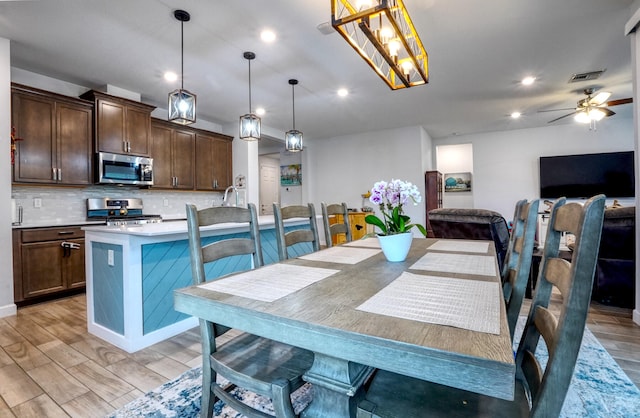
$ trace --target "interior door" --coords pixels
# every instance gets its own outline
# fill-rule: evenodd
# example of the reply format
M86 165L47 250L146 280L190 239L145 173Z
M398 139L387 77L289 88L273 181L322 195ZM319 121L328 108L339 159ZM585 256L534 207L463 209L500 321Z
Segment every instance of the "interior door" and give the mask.
M273 202L279 202L279 192L278 171L278 167L265 164L260 164L260 215L273 215Z

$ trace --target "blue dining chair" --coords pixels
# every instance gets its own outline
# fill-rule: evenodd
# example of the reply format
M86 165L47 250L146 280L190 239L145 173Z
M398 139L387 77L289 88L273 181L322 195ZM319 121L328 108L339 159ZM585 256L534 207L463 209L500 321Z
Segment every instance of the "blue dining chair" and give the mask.
M289 394L305 384L301 377L312 365L314 356L312 352L247 333L241 333L222 344L217 344L215 338L229 331L229 327L224 327L200 318L203 363L202 370L202 387L201 418L212 418L213 406L218 398L240 413L251 418L266 418L271 416L244 403L230 393L237 386L272 399L276 417L296 418ZM227 257L241 255L251 255L255 269L263 266L263 259L255 205L250 203L247 208L235 207L213 207L198 211L194 205L186 204L188 233L193 283L197 285L207 282L204 265ZM245 238L231 238L203 245L200 234L200 228L221 223L240 223L247 224L249 228L249 236ZM215 382L218 374L225 378L230 384L222 386Z
M324 231L325 233L326 247L329 248L333 246L333 237L339 234L344 234L346 242L351 242L352 240L351 228L349 222L348 209L346 203L334 204L327 204L324 202L321 203ZM336 215L342 215L342 222L329 223L331 218L336 218Z
M360 402L357 409L357 418L382 417L502 417L506 418L521 417L547 418L559 416L571 381L583 335L589 306L603 220L605 195L598 195L588 200L585 204L569 203L563 198L557 200L551 210L553 215L547 231L545 246L534 297L516 357L515 400L508 401L396 374L382 370L377 370L366 389L365 399ZM559 257L560 237L564 231L574 234L576 239L571 262ZM563 296L559 316L555 316L548 307L553 287ZM536 351L541 336L544 340L549 354L546 366L542 367Z
M528 202L524 200L517 203L514 217L510 243L505 259L505 263L502 271L503 293L507 310L507 320L509 327L511 340L513 341L517 322L525 295L530 274L537 222L539 199Z
M310 243L312 252L319 251L320 247L315 208L311 202L306 205L292 205L283 207L277 203L273 203L276 237L280 262L289 258L289 247L303 243ZM289 219L297 219L308 219L308 228L303 228L287 231L285 228L285 221Z

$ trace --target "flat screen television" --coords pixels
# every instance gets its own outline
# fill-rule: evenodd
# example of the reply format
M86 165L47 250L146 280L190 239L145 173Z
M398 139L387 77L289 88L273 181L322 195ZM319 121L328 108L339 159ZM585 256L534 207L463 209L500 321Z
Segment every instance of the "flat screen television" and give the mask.
M634 164L634 151L618 152L540 157L539 164L540 198L547 198L554 199L563 196L569 198L586 198L603 193L609 198L615 198L634 197L635 193Z

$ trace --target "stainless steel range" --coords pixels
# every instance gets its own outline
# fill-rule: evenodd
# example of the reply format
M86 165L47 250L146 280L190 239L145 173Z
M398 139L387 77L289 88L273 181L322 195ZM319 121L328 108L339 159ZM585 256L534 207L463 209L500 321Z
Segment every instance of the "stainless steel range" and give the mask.
M91 198L87 200L87 220L92 221L103 220L110 226L156 223L162 222L162 217L159 215L153 215L143 214L143 204L141 199L137 198Z

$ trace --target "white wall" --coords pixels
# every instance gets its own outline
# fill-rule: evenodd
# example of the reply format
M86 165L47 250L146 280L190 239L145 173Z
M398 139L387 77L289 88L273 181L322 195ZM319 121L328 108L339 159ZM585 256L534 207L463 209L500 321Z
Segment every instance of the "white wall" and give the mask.
M473 134L433 140L436 147L454 144L471 144L473 148L473 164L471 168L473 172L473 207L494 210L509 219L512 215L515 202L523 198L531 199L539 197L538 160L540 156L545 156L634 150L633 119L617 118L613 116L598 123L597 131L590 131L587 126L575 123L540 128ZM621 203L631 205L635 202L631 199Z
M10 59L10 40L0 38L0 151L0 187L0 201L4 202L0 207L0 219L6 220L0 223L0 240L3 244L0 248L0 266L4 266L0 275L0 317L16 314L16 306L13 301L13 289L12 234L11 221L5 221L11 219L11 179L10 160L10 137L11 127L10 82L11 78Z
M362 208L362 194L370 190L376 181L398 179L415 183L424 197L424 171L432 169L432 149L431 138L422 127L406 127L402 128L311 141L308 145L309 172L311 177L307 189L309 193L309 200L319 207L322 201L329 203L344 202L351 208ZM406 212L413 222L424 224L425 213L424 204L406 207ZM368 206L373 206L368 200L364 203Z

